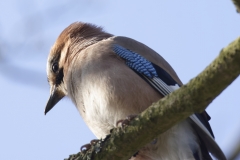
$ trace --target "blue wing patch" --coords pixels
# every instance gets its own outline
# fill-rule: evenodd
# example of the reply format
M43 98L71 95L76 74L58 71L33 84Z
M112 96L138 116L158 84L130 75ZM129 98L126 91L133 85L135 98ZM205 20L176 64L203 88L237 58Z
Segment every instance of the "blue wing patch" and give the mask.
M151 62L145 59L145 58L138 54L123 47L119 45L114 45L113 50L114 52L122 58L126 60L126 65L137 72L142 74L148 77L149 78L158 77L158 75L156 71Z
M159 78L163 81L168 85L176 85L177 83L166 71L157 65L149 61L140 55L119 45L114 45L113 47L113 51L122 58L126 60L126 65L141 75L147 76L145 77L151 79L155 77L155 78Z

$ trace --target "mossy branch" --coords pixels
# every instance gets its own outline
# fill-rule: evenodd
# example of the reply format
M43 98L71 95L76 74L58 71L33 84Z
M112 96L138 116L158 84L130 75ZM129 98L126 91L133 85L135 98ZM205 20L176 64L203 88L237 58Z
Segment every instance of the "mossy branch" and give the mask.
M240 0L232 0L236 8L238 13L240 13Z
M227 47L222 50L217 58L201 73L187 84L159 101L155 103L137 117L127 126L123 128L116 128L111 131L111 134L91 147L87 152L80 152L64 160L91 160L89 159L98 160L125 160L131 157L135 152L155 138L158 135L166 131L180 121L185 119L195 112L202 112L212 101L215 98L229 85L240 75L240 38L238 38ZM236 7L238 12L240 12L240 0L232 0Z
M209 104L229 85L240 75L240 38L238 38L228 46L222 50L217 58L201 73L187 84L155 103L147 109L136 118L127 126L123 128L114 128L108 137L94 145L91 149L86 152L70 156L67 160L84 160L88 159L99 160L125 160L129 158L141 148L152 140L158 135L164 132L176 124L180 121L185 119L195 112L203 112Z

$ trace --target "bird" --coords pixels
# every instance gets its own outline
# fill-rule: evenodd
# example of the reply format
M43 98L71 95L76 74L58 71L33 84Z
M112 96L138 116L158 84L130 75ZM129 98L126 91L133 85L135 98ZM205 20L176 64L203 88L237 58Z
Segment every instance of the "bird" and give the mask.
M45 108L45 115L64 97L69 97L79 112L84 121L97 138L104 138L109 134L111 129L117 127L117 123L121 120L130 115L136 115L141 113L153 103L181 87L183 84L174 70L164 58L154 50L142 43L130 38L121 36L116 36L107 32L101 27L90 23L80 22L74 22L62 31L50 51L47 61L47 75L50 88L50 97ZM213 133L209 123L210 117L205 110L203 113L195 113L185 120L180 122L165 132L159 135L151 142L138 151L135 155L130 158L132 160L210 160L214 157L220 160L225 160L226 158L224 154L214 139Z

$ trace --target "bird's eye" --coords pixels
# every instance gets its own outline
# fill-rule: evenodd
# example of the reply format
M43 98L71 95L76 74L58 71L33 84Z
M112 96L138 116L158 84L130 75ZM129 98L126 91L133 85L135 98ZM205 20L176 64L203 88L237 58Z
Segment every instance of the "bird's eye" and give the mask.
M52 66L52 70L55 74L57 72L59 68L58 63L54 63Z

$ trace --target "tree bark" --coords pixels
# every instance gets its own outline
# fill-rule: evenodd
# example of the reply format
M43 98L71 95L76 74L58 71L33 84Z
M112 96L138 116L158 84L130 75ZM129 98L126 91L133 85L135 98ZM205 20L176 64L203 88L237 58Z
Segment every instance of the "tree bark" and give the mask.
M70 157L64 160L125 160L130 158L134 153L152 140L158 135L164 132L179 122L185 119L194 113L204 111L209 104L229 85L240 75L240 38L238 38L230 44L226 48L222 49L218 57L201 73L187 84L182 86L182 87L152 105L137 117L133 120L132 120L128 126L121 128L115 128L111 130L111 134L106 137L105 139L101 140L91 147L88 151L80 152L74 155L70 155ZM237 9L240 13L240 0L232 0Z
M240 0L232 0L236 8L238 13L240 13Z
M209 104L229 85L240 75L240 38L238 38L228 46L226 48L222 49L218 57L200 74L185 85L152 105L137 117L133 120L132 120L128 126L121 128L115 128L111 130L111 134L91 147L88 151L72 155L67 160L85 160L89 159L98 160L125 160L129 158L141 148L152 140L158 135L166 131L180 121L185 119L194 113L204 111Z

